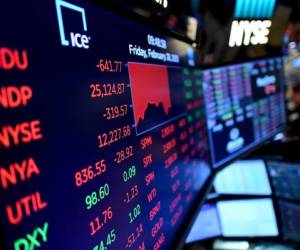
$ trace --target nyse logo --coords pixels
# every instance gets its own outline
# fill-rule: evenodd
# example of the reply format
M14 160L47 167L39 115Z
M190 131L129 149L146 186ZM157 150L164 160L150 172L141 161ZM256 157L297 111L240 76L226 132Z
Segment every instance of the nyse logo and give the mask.
M153 0L160 5L161 5L165 8L169 7L168 6L168 0Z
M229 42L229 47L235 47L252 45L267 44L268 42L268 37L272 23L270 20L274 12L276 0L237 0L235 11L235 18L244 20L234 20L232 23Z
M70 31L69 35L66 34L63 19L62 8L65 8L71 10L80 14L82 19L83 31L87 33L87 25L85 11L84 9L73 4L66 2L62 0L56 0L55 3L56 3L56 7L58 23L61 41L62 46L70 46L79 48L88 49L89 47L90 39L87 35L79 33L71 32Z
M275 7L276 1L277 0L237 0L234 14L235 18L242 19L271 19L273 15Z
M266 44L268 43L268 40L269 30L271 26L271 21L269 20L260 21L260 20L247 21L243 20L245 21L233 21L231 29L229 44L230 47L240 46L244 45L245 46L251 45Z

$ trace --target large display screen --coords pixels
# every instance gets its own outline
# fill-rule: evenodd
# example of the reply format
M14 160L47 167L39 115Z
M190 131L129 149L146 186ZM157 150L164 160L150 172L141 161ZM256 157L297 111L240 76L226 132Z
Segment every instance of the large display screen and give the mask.
M210 174L204 105L199 71L193 68L196 64L196 54L192 47L182 42L165 36L133 22L105 11L94 5L79 1L68 0L44 1L7 1L0 4L1 37L0 48L0 194L0 227L3 232L1 249L27 250L36 248L56 250L68 249L77 250L140 249L171 249L190 213L190 209L198 202L200 192Z
M222 234L219 220L218 216L218 212L216 206L216 204L205 204L201 209L201 210L196 219L190 231L186 240L186 243L192 243L198 241L209 239L215 237L220 237Z
M281 217L282 231L284 239L287 240L292 240L300 242L300 205L298 204L288 202L284 201L279 202Z
M263 160L242 160L231 164L220 172L217 175L214 182L214 187L217 193L222 194L228 194L255 195L271 195L272 193L267 171L265 164Z
M300 164L294 163L275 161L269 161L268 164L268 169L270 173L271 179L275 192L276 196L283 198L294 200L300 200L300 185L299 181L300 173Z
M215 167L218 167L260 144L260 143L274 135L284 127L285 121L284 84L283 62L281 58L271 58L257 61L215 68L210 69L203 71L203 81L205 93L208 122L209 135L212 149L212 160Z
M273 237L278 236L279 232L278 233L277 221L272 200L270 199L255 199L251 200L242 200L222 201L217 203L217 205L222 231L224 237Z

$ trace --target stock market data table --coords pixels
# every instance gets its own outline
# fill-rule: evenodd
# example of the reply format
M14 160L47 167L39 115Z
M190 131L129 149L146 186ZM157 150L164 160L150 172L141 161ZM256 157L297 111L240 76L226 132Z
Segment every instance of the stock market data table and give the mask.
M0 192L1 202L0 207L1 249L27 250L36 248L57 250L68 249L102 250L115 249L170 249L177 240L190 211L199 201L201 191L210 174L209 157L203 96L201 85L201 72L193 67L196 63L196 51L188 44L160 34L155 31L103 10L98 6L80 1L32 1L23 2L13 1L0 3L1 38L0 53Z

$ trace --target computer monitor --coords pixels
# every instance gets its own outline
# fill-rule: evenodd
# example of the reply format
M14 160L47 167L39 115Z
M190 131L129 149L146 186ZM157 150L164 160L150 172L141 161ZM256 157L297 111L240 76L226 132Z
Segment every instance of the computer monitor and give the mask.
M282 230L283 236L285 240L291 240L295 241L300 242L300 204L297 204L285 201L279 201L280 210L281 218Z
M214 187L217 193L222 194L247 195L271 195L272 192L267 171L264 160L241 160L231 164L220 172L218 172L214 182Z
M277 197L289 199L294 200L300 200L300 185L299 181L300 175L300 164L298 163L293 163L278 161L268 161L267 163L269 172L271 177L271 181L274 188L275 193Z
M207 120L212 153L212 159L214 167L219 167L247 152L273 136L283 129L285 124L284 80L283 63L282 58L277 57L244 63L208 69L203 71L203 82L206 104Z
M1 39L0 52L0 195L0 231L4 231L4 249L32 249L38 246L42 249L102 250L111 249L173 249L193 211L200 202L203 189L210 175L209 156L203 96L197 63L197 53L192 46L123 17L111 13L96 5L79 0L27 1L13 1L0 2Z
M244 238L245 237L249 238L256 237L275 237L279 234L278 230L276 217L272 200L267 198L265 199L257 199L239 200L221 201L217 203L217 207L219 215L222 231L224 237Z
M216 237L220 237L222 234L216 206L217 205L213 203L211 204L206 204L202 207L200 212L197 217L190 231L186 240L187 244L199 241L205 240Z

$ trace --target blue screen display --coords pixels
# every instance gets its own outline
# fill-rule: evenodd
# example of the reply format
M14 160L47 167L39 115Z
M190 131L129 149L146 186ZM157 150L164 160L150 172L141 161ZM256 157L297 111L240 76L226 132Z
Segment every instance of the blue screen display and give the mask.
M171 249L177 242L194 206L198 204L198 199L211 172L203 93L201 86L201 74L197 60L197 52L192 45L106 10L97 5L81 0L23 1L13 0L0 2L0 80L0 249L13 250L26 250L35 248L56 250Z
M285 120L284 81L283 62L281 58L270 58L251 62L209 69L203 71L203 80L206 103L207 120L212 153L212 159L214 167L218 167L250 150L276 134L284 128Z
M205 204L201 209L201 210L196 219L191 230L190 231L188 236L186 240L186 243L190 243L207 239L214 237L217 237L222 235L222 234L218 217L218 214L217 209L215 204Z
M250 199L247 200L221 201L217 203L217 207L219 215L222 231L223 237L274 237L279 235L276 217L272 200L270 199Z
M268 165L268 169L270 173L272 183L274 187L276 196L283 198L295 200L300 200L300 184L299 180L300 176L300 164L296 163L280 162L274 161L270 161L266 164Z
M271 195L272 192L268 176L267 170L265 164L263 160L242 160L234 163L230 165L220 172L218 173L214 182L214 187L217 193L222 194L237 194L260 195Z
M281 220L283 235L286 240L292 240L300 242L300 205L298 204L293 203L285 201L280 201L279 204L280 208Z

